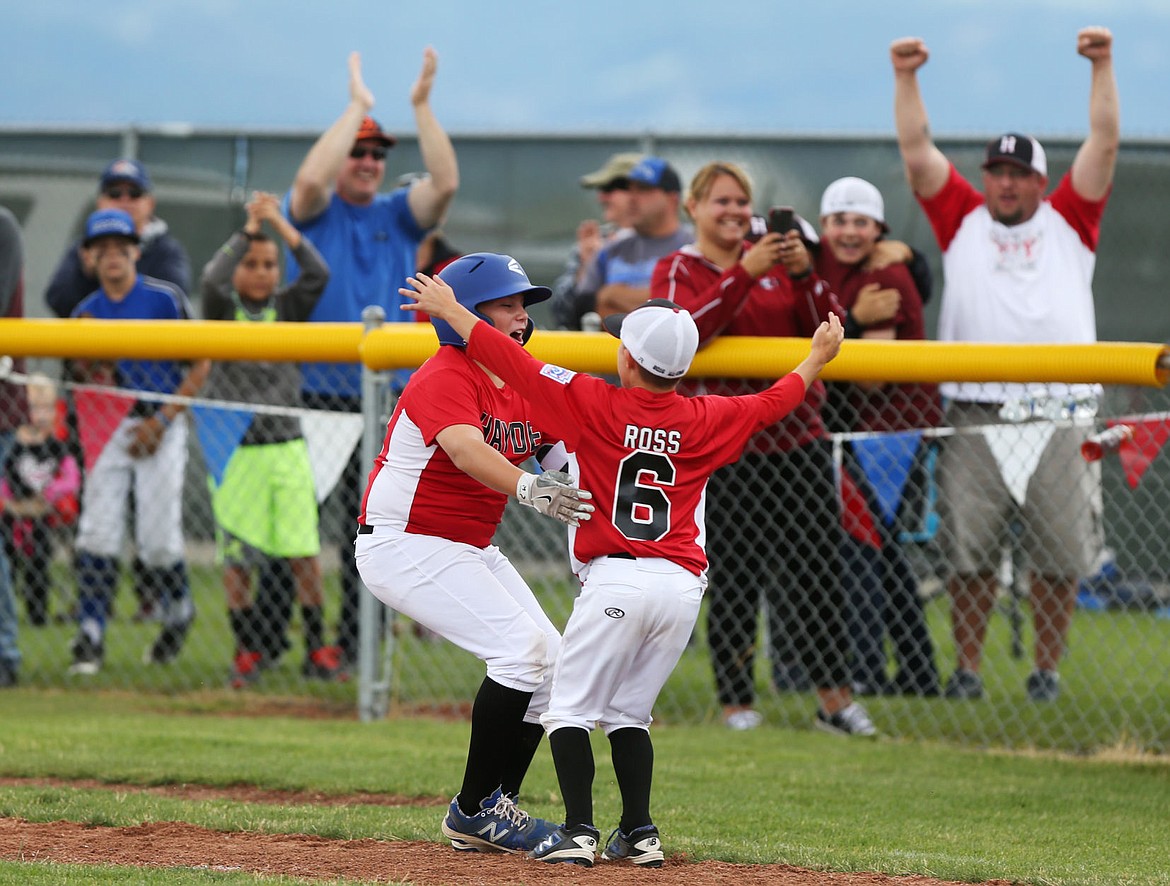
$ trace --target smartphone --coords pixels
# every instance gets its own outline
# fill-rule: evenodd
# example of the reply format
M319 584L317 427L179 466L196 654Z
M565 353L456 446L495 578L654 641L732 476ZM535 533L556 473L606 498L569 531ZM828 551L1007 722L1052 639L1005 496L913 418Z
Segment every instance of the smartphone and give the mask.
M779 206L770 208L768 216L768 227L769 231L783 234L797 227L795 216L794 208L790 206Z

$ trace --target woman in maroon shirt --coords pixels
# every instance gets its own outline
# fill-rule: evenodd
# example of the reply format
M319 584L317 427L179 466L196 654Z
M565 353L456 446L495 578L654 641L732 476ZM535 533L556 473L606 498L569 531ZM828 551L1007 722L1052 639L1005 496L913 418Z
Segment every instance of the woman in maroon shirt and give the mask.
M706 510L711 573L708 638L719 698L728 727L747 730L760 724L762 718L754 709L753 662L761 600L776 619L770 636L791 646L818 695L817 727L839 735L874 735L875 729L865 709L853 700L850 682L849 645L839 573L840 522L830 447L819 412L825 396L820 381L809 388L804 404L780 422L755 435L739 461L716 472L709 483ZM703 344L721 335L810 336L830 312L845 316L829 286L816 275L799 232L767 233L754 244L746 242L752 217L751 185L744 171L730 162L704 165L692 180L685 206L695 223L697 241L659 260L652 279L651 296L671 299L693 314ZM766 381L747 379L702 379L685 383L691 391L734 395L761 390Z

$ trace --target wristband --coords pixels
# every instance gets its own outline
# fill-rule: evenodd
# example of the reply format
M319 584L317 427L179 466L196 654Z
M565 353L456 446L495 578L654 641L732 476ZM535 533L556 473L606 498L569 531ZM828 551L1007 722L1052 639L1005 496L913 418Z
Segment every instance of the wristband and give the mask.
M171 421L161 409L152 415L161 425L164 429L168 427Z

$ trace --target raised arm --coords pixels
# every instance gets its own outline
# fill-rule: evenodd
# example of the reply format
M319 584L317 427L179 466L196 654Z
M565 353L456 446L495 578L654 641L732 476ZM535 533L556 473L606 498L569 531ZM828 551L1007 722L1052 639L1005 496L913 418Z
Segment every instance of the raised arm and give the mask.
M918 83L917 71L927 61L929 54L924 42L919 37L905 37L891 42L890 52L894 73L894 107L897 138L908 182L917 195L926 198L935 196L946 183L949 172L949 162L934 143L930 133L928 116Z
M1089 107L1089 135L1079 149L1073 163L1071 173L1073 187L1079 195L1088 200L1099 201L1107 195L1112 184L1120 140L1119 101L1112 60L1112 33L1105 27L1086 27L1078 33L1077 52L1090 60L1092 65Z
M352 52L348 59L350 101L341 115L317 140L309 151L297 172L293 183L290 200L290 213L294 221L304 222L317 216L327 208L338 176L353 145L362 121L374 105L374 96L364 83L361 72L360 53Z
M424 229L434 227L442 220L458 188L459 179L456 155L451 141L435 117L430 104L430 95L437 70L437 53L429 46L424 52L422 68L409 96L415 113L420 154L429 176L417 182L411 187L408 197L409 206L417 224Z
M837 356L844 338L844 329L838 317L834 314L829 316L828 321L822 322L812 337L809 355L792 371L804 380L806 392L821 372L826 364Z

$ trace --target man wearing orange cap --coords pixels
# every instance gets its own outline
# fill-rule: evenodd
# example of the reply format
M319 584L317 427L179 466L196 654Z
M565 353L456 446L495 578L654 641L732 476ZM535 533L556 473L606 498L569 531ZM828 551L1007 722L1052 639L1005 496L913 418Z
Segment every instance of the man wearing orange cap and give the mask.
M372 304L383 308L387 322L402 322L414 319L399 309L403 300L397 290L414 271L418 244L443 218L458 188L458 169L453 145L431 110L430 97L437 69L437 53L429 46L424 53L421 71L409 94L415 117L419 150L427 175L388 193L379 193L385 177L387 151L397 143L369 114L375 98L362 79L360 56L355 52L349 56L349 103L339 118L319 137L302 162L283 206L292 223L316 246L332 272L330 280L310 318L310 322L360 322L363 309ZM304 405L333 411L360 412L360 365L308 364L303 366ZM340 546L343 596L338 642L346 659L356 658L358 582L349 530ZM360 504L362 467L355 451L338 484L346 519L356 519ZM291 254L286 262L290 279L300 272Z

